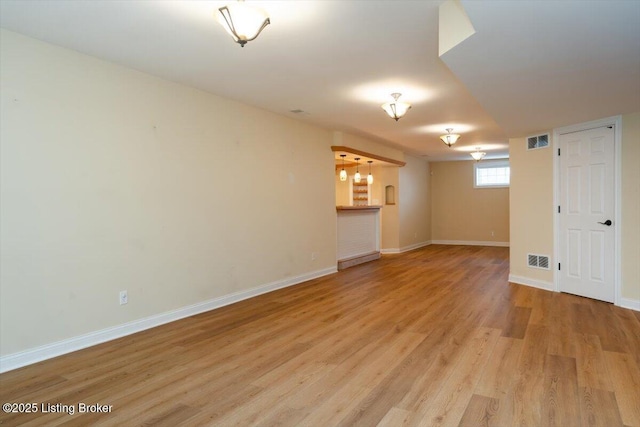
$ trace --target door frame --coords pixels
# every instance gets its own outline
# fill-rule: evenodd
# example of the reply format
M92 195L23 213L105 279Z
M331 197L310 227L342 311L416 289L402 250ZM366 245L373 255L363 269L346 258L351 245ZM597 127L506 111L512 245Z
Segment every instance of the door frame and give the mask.
M622 117L619 115L611 117L553 129L553 155L554 159L553 180L554 242L554 256L555 264L553 270L554 291L560 292L560 275L557 267L560 257L560 216L556 210L560 203L560 159L557 154L560 147L560 135L587 130L605 126L614 126L614 206L615 211L614 220L614 305L620 306L621 298L621 202L621 163Z

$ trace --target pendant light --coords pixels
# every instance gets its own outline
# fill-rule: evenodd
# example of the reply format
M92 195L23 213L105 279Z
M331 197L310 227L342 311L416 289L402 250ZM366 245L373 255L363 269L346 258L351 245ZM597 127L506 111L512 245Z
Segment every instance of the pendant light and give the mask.
M369 160L368 162L369 166L369 173L367 178L367 182L370 186L372 184L374 180L372 175L371 172L371 165L373 161Z
M460 134L452 134L453 129L451 128L446 128L447 134L443 135L440 136L440 138L447 146L451 147L460 138Z
M234 41L243 47L246 43L255 39L266 26L270 24L270 19L262 9L251 5L247 5L243 0L239 0L224 7L219 8L220 15L218 19L221 24L229 34L233 37Z
M341 154L340 156L342 159L342 170L341 170L339 175L340 179L340 181L344 181L343 182L347 180L347 173L344 168L344 160L346 156L346 154Z
M409 103L397 102L402 93L392 93L391 95L395 101L386 103L381 106L386 113L392 118L397 121L404 116L411 107Z
M358 161L361 159L358 157L355 158L356 164L356 173L354 177L354 182L356 183L360 183L361 181L361 176L359 172L359 168Z
M475 152L471 152L470 154L476 162L478 162L483 159L486 154L486 152L481 152L479 151L481 147L476 147L476 151Z

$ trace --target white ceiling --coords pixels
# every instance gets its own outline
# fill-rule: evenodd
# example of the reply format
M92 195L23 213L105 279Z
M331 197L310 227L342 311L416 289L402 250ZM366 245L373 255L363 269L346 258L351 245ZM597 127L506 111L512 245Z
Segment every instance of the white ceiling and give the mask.
M0 25L4 28L281 114L332 129L358 134L434 160L465 158L478 145L492 158L507 155L507 138L612 115L640 110L640 0L579 1L535 1L461 0L477 33L439 58L438 53L438 9L442 1L255 1L270 15L271 23L257 39L240 48L216 21L213 14L226 2L208 1L0 0ZM398 123L388 117L380 107L393 91L403 93L401 100L414 105ZM448 126L463 135L454 149L449 149L438 138ZM305 110L300 115L289 112L296 109Z

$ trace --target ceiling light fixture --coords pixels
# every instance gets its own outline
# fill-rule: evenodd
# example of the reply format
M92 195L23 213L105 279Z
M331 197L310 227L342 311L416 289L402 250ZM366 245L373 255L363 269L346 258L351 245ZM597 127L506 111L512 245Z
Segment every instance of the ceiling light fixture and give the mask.
M447 146L451 147L460 138L460 134L452 134L453 129L451 128L446 128L447 134L443 135L440 136L440 138Z
M340 156L342 159L342 170L341 170L339 175L340 179L340 181L346 181L347 179L347 174L344 168L344 162L346 155L347 154L341 154Z
M397 121L404 116L411 107L409 103L397 102L402 93L392 93L391 95L395 101L386 103L381 106L383 109L389 116Z
M355 158L356 164L356 173L354 176L354 182L356 183L360 183L361 181L361 175L359 172L358 161L361 159L358 157Z
M219 22L233 38L235 42L239 43L243 48L246 43L255 39L266 26L270 24L270 19L264 11L257 7L245 4L244 0L238 0L238 1L218 9L222 18L218 17Z
M367 182L370 186L373 183L374 179L371 173L371 165L373 161L369 160L368 162L369 166L369 173L367 178Z
M478 162L483 159L486 154L486 152L480 152L481 147L476 147L476 151L475 152L471 152L470 154L476 162Z

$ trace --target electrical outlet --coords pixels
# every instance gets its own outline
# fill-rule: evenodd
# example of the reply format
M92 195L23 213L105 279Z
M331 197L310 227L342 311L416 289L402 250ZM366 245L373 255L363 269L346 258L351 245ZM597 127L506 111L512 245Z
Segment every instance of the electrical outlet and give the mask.
M312 252L311 255L311 260L314 261L316 260L317 254L316 252Z
M491 231L491 237L494 237L494 231Z
M119 301L120 305L123 305L128 303L128 295L126 290L122 291L120 291L119 296Z

